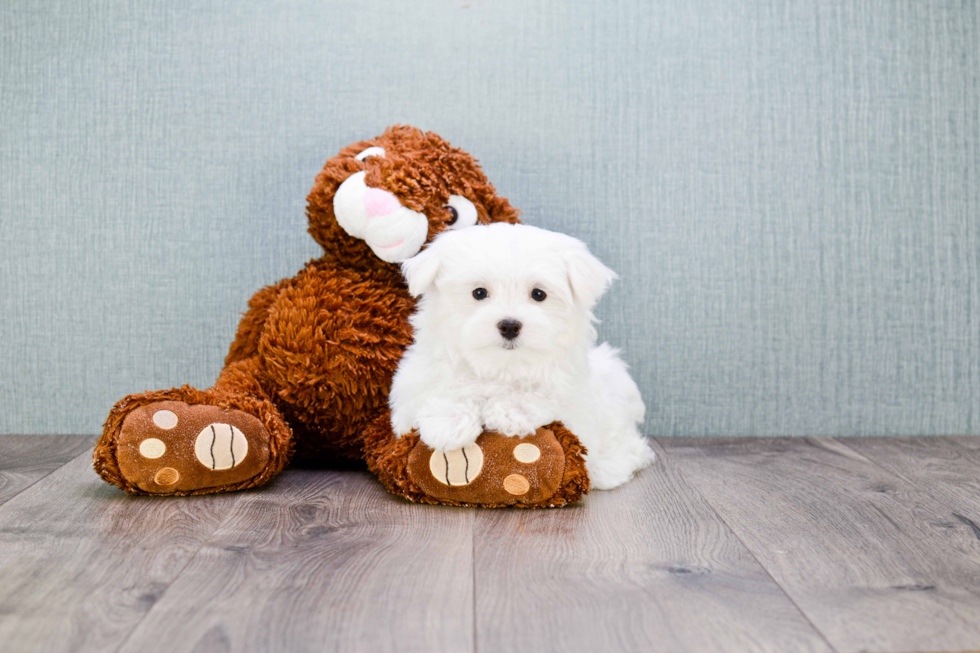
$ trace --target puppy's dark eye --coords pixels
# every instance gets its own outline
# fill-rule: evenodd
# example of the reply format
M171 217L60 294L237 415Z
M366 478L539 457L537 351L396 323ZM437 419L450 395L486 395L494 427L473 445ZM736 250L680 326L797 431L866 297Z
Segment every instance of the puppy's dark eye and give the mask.
M544 291L538 288L532 289L531 295L532 299L538 302L542 302L546 299L547 295Z
M457 209L451 206L447 206L443 207L449 211L450 217L446 224L451 226L455 224L459 220L459 215Z
M488 291L483 288L478 288L472 291L472 296L477 300L482 300L488 298Z

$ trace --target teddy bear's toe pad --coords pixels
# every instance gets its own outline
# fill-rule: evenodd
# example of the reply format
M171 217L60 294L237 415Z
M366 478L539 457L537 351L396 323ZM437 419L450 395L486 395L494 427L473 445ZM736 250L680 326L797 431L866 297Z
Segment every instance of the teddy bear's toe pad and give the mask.
M235 484L260 474L269 463L269 433L259 419L245 412L206 405L192 405L177 401L162 401L139 407L126 416L117 442L116 455L120 472L126 479L144 491L156 494L169 494Z
M473 445L454 451L435 451L420 441L410 452L408 460L408 474L424 493L436 499L474 505L507 505L540 503L553 496L560 486L564 472L565 459L563 450L551 430L542 427L533 435L524 438L510 437L494 432L484 432Z
M463 486L468 485L476 480L482 470L483 462L483 451L478 445L474 444L461 449L446 451L433 451L429 459L429 468L432 475L438 482L448 486Z

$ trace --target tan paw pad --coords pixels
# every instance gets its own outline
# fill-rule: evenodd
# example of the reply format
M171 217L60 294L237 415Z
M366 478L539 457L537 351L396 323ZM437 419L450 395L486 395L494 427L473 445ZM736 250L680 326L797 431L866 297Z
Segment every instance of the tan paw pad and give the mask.
M180 474L176 469L169 467L163 467L154 475L154 481L159 485L164 486L168 486L176 484L180 478Z
M239 465L245 458L248 452L248 442L241 430L229 424L221 423L212 423L201 430L197 437L195 445L195 454L199 462L206 467L213 470L227 470Z
M433 451L429 461L429 468L434 478L444 485L457 486L462 486L470 484L478 477L483 466L484 458L483 453L478 445L473 444L463 448L450 451Z
M512 495L519 496L526 494L530 488L530 483L523 475L517 474L512 474L503 479L503 486L506 492Z
M178 418L176 414L169 410L159 410L154 413L152 419L155 425L159 428L165 430L170 430L177 426L178 422Z
M516 446L513 451L514 458L519 462L529 464L538 460L541 455L540 448L530 443L521 443Z
M139 447L139 451L142 456L148 459L156 459L162 457L165 453L167 448L165 443L159 439L155 438L147 438L140 443Z

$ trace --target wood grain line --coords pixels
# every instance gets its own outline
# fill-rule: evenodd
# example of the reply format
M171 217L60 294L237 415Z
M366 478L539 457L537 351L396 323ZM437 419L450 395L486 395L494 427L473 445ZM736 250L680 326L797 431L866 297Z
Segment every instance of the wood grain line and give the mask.
M475 557L477 638L480 650L531 650L591 651L604 650L713 651L826 651L833 650L790 600L658 447L658 461L625 486L610 492L593 491L580 505L553 511L480 511L476 513Z
M841 651L966 650L980 648L980 598L975 590L980 580L980 546L969 527L957 520L947 506L839 442L823 438L739 439L663 439L659 441L699 491L834 647Z
M841 444L850 448L955 510L968 521L975 524L980 522L980 436L958 436L954 437L923 437L857 438L837 439Z
M259 651L473 651L473 509L415 505L387 494L374 477L364 472L289 470L280 476L273 488L244 494L179 578L170 586L120 650L143 653L212 650Z
M95 440L94 436L61 435L2 435L0 439L0 506L15 496L85 451L93 449Z
M92 470L90 455L87 451L0 506L0 627L0 637L5 653L21 651L114 651L127 637L218 526L237 499L236 495L178 498L131 497L104 483Z

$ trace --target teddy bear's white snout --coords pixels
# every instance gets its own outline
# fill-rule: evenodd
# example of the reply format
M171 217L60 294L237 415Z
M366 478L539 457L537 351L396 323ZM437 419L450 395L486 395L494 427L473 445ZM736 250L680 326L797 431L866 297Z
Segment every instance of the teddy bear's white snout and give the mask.
M334 198L334 212L339 225L352 237L364 240L378 257L387 262L401 262L417 254L425 242L428 232L428 221L426 216L403 206L395 195L387 191L367 186L365 180L366 172L361 171L350 176L339 187Z

